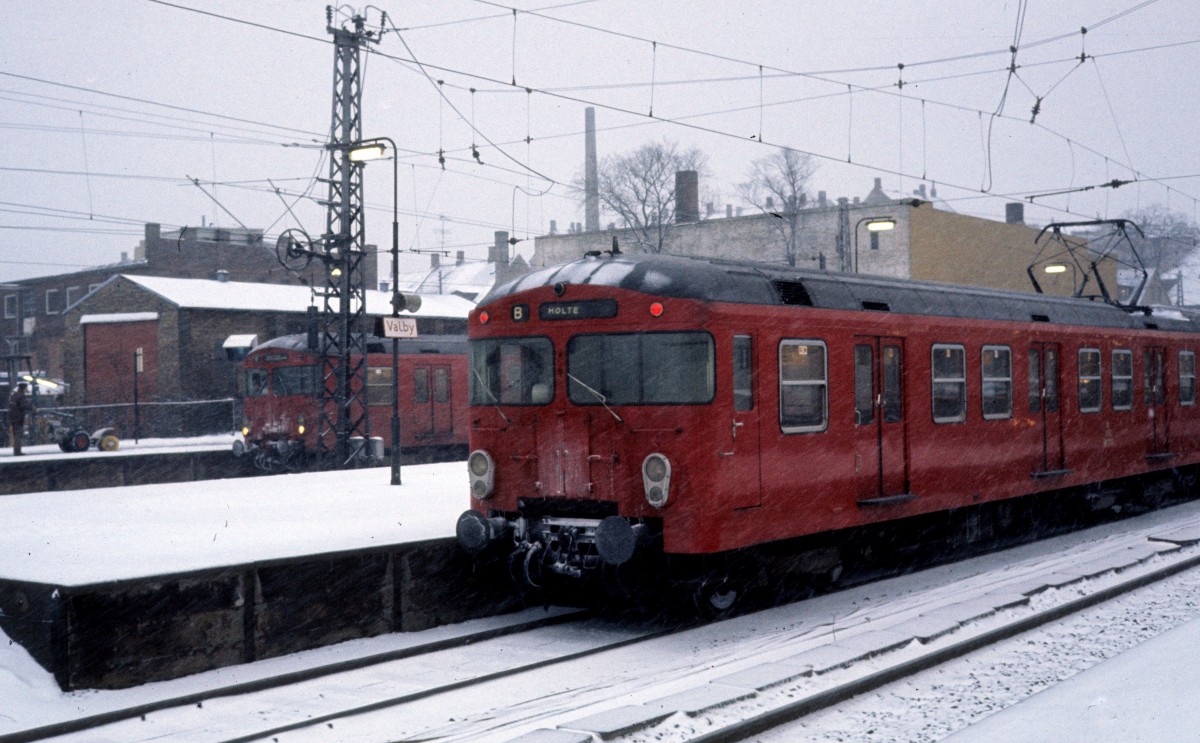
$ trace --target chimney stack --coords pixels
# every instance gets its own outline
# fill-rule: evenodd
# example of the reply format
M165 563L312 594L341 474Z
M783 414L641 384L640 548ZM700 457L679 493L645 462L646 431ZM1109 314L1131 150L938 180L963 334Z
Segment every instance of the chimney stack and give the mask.
M1006 223L1011 224L1024 224L1024 218L1023 203L1017 202L1006 203Z
M509 233L506 231L494 231L494 261L500 269L509 266Z
M460 266L465 263L465 251L459 249L456 253L456 265Z
M694 170L676 171L675 178L675 223L679 224L699 221L700 217L698 195L698 172Z
M585 112L585 222L587 231L598 231L600 227L597 155L595 113L594 107L586 107Z

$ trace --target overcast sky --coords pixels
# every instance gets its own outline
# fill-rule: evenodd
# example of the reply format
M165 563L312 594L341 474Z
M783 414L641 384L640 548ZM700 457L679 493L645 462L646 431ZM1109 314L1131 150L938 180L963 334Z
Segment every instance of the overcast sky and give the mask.
M377 0L366 13L369 28L381 27L380 7L389 14L388 31L364 58L363 135L392 137L400 146L400 248L465 250L469 259L484 259L496 229L527 239L584 218L567 185L582 171L584 107L596 106L600 157L665 137L707 153L711 172L701 185L703 200L738 205L737 188L751 162L783 145L812 154L820 164L810 188L836 196L866 196L875 177L894 198L936 182L939 199L961 212L1002 220L1006 201L1025 201L1028 222L1118 217L1130 210L1158 204L1195 220L1200 196L1200 5L1193 0L1037 0L981 3L976 0L844 0L838 3L605 0L524 2L517 6L474 0L399 3ZM333 50L323 3L310 0L45 0L23 3L0 3L0 281L106 264L135 249L145 221L169 228L203 223L264 229L270 238L295 226L316 237L324 231L326 187L312 179L329 175L321 147L331 124ZM391 165L385 161L367 165L368 242L390 247ZM429 265L429 257L415 254L401 263L405 272ZM363 7L340 6L336 23ZM1138 181L1115 189L1100 187L1114 179ZM533 240L516 246L528 257Z

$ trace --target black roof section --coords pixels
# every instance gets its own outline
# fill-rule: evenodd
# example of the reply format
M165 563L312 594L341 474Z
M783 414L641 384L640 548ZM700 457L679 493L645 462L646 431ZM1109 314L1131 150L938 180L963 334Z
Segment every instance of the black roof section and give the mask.
M825 309L878 311L901 314L1137 329L1157 329L1200 333L1200 313L1182 308L1156 308L1133 311L1085 298L1063 297L863 275L792 268L781 265L661 255L628 253L612 256L604 254L538 270L494 288L479 302L481 307L512 294L557 283L611 286L656 296L748 304L787 305Z

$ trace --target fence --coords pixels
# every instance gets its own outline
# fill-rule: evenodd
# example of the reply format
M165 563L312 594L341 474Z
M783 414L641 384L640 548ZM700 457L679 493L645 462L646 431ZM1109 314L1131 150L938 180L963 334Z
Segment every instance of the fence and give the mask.
M71 406L39 407L26 419L26 442L30 444L56 443L63 428L93 432L102 428L113 427L120 439L185 437L228 432L238 429L241 421L241 407L239 398L221 398L212 400L167 401ZM5 419L2 433L3 445L9 446L9 423Z

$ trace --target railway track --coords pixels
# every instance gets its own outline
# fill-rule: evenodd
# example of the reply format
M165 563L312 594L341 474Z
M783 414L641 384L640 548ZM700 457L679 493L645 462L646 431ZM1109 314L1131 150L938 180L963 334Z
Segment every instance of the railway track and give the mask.
M1004 615L980 622L978 628L960 627L957 638L900 652L900 648L889 648L863 655L838 668L849 678L826 688L805 693L798 687L776 690L792 699L742 714L732 708L724 711L727 721L718 723L706 731L697 730L678 739L692 743L730 743L768 732L934 668L1074 616L1200 567L1200 548L1179 549L1178 554L1170 555L1169 550L1140 566L1115 564L1109 567L1097 563L1080 571L1077 580L1043 587L1028 583L1029 601L997 609L1009 609ZM1066 593L1077 597L1063 600L1063 595L1036 601L1039 592L1074 587ZM1200 540L1200 525L1187 540L1191 545ZM650 739L642 734L627 737L630 742ZM856 662L873 660L872 664L864 663L856 669Z
M80 716L0 735L0 743L20 743L45 740L103 739L112 732L112 740L127 739L114 733L115 728L130 721L149 722L152 716L179 709L201 709L223 699L242 698L374 668L387 664L432 657L469 647L491 643L512 635L584 621L590 616L588 612L561 610L538 617L522 619L483 629L459 633L401 648L358 656L341 661L321 663L302 668L216 686L198 691L166 696L150 701Z
M107 719L76 720L71 728L34 730L0 741L39 740L55 734L58 741L135 740L294 741L369 740L510 741L550 731L580 740L665 741L732 741L763 733L941 664L1200 566L1200 504L1186 504L1186 531L1178 531L1164 511L1149 516L1153 524L1137 526L1138 518L833 593L722 622L690 627L641 627L573 614L552 618L539 627L521 627L412 650L393 657L376 656L262 681L159 702L151 709L125 709Z

